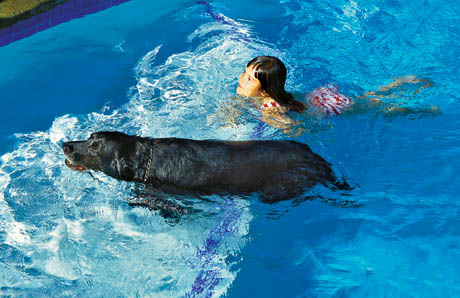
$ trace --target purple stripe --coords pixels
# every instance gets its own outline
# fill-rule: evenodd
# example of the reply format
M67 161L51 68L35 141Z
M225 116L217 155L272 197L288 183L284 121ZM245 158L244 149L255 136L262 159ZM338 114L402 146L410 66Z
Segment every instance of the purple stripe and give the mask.
M243 27L241 25L235 22L231 19L225 17L224 15L214 12L213 7L206 1L199 1L196 3L202 5L205 7L205 11L215 22L224 24L230 27L229 31L234 35L234 36L230 38L232 40L245 43L248 47L255 50L260 50L252 46L251 40L246 37L246 35L241 33L238 29L240 29Z
M266 123L261 120L259 120L259 122L257 126L256 126L251 134L251 139L259 139L263 137L263 134L265 129L267 125Z
M213 222L218 222L209 232L208 236L204 243L203 247L197 249L197 257L201 264L199 274L195 279L190 292L186 293L185 297L212 297L215 287L222 279L219 275L220 271L213 269L212 262L218 249L222 244L228 234L235 233L238 221L242 213L231 197L225 203L223 213L219 213L214 217ZM233 35L232 40L246 43L250 47L255 49L251 44L250 40L238 30L241 26L221 14L215 13L211 5L206 1L199 1L196 3L205 6L205 12L216 22L224 24L230 27L229 30ZM254 135L258 136L262 136L265 124L262 120L255 129ZM237 196L235 199L239 199Z
M187 293L184 297L212 297L214 289L221 279L219 275L219 271L211 269L212 267L212 261L214 258L218 249L224 241L227 235L235 232L237 228L236 224L242 213L242 212L234 202L232 198L228 198L223 208L223 213L217 214L212 221L217 223L209 232L209 234L202 248L198 248L197 253L197 257L201 264L200 271L193 284L191 292Z
M0 30L0 47L29 36L62 23L76 18L80 18L85 16L108 8L131 0L69 0L56 6L50 10L14 24L6 28Z
M225 19L223 15L215 13L212 9L212 6L206 1L198 1L197 4L200 4L205 6L205 10L207 14L209 14L214 21L222 23L227 25L234 26L236 25L234 23L230 23L229 21Z

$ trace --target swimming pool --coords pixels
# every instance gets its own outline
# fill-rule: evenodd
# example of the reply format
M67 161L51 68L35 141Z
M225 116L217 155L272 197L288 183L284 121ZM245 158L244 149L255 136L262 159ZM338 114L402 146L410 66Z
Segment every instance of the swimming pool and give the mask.
M288 297L454 297L460 294L458 234L460 230L458 211L460 139L458 82L460 50L459 7L447 1L413 2L389 1L312 1L286 0L212 1L209 5L192 1L169 1L166 5L144 0L134 0L92 15L71 21L0 48L1 135L0 198L0 293L7 296L89 296L93 297L134 296L169 297L173 296ZM345 94L355 96L389 82L394 77L411 74L432 78L434 86L410 98L409 106L437 105L443 113L437 116L411 114L391 117L370 111L355 116L320 119L307 125L308 133L297 136L358 186L345 198L318 188L311 192L332 196L338 204L328 204L323 200L267 205L254 200L212 196L206 203L190 197L190 203L203 212L182 218L178 223L170 222L150 210L129 207L125 199L132 195L132 185L96 173L93 177L68 170L60 147L63 141L86 138L93 130L118 130L143 136L236 139L252 139L259 121L248 111L229 123L222 115L235 92L237 79L249 59L260 54L279 56L288 66L288 90L306 92L326 83L335 82ZM282 132L268 126L258 138L287 138ZM353 200L358 208L341 208L340 200Z

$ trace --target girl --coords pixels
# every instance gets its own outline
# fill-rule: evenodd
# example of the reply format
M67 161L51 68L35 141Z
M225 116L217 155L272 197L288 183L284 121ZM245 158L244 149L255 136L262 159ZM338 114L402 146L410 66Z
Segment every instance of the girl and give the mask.
M285 128L295 123L285 113L289 111L302 112L307 109L312 109L316 112L325 115L338 115L347 110L358 102L383 108L383 111L389 113L407 113L412 112L407 108L402 108L395 106L385 106L380 98L392 96L391 90L406 84L424 84L414 91L414 95L421 90L432 85L432 81L425 79L420 79L414 76L410 76L397 79L390 84L382 87L378 90L373 92L368 92L363 96L358 97L354 100L347 96L340 93L338 87L331 84L317 88L307 95L307 105L295 99L292 94L286 92L284 88L287 72L285 65L278 58L271 56L258 56L251 60L247 65L244 72L241 74L236 92L242 96L253 98L255 104L261 111L265 122L277 128ZM429 113L439 112L436 108L432 108Z

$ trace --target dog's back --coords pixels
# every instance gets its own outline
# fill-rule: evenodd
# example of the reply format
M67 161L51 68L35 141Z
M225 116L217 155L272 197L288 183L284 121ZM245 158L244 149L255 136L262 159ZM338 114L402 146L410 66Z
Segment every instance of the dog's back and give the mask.
M206 193L217 193L221 192L234 193L246 193L257 192L276 197L290 197L318 183L335 185L337 180L328 162L318 155L312 152L307 145L293 141L278 141L274 140L246 141L193 140L187 139L167 138L169 139L154 139L152 143L155 153L152 159L152 169L151 182L153 183L161 181L162 185L168 184L181 189Z

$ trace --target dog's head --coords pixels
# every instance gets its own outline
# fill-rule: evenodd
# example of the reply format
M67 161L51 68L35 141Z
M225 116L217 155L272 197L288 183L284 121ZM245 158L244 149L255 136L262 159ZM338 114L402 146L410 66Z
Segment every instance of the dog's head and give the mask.
M65 164L70 168L78 171L93 170L103 172L108 175L119 179L132 180L136 168L132 163L138 156L138 143L135 136L131 136L118 132L107 132L98 132L91 134L87 140L83 141L73 141L65 142L62 147L66 158Z

